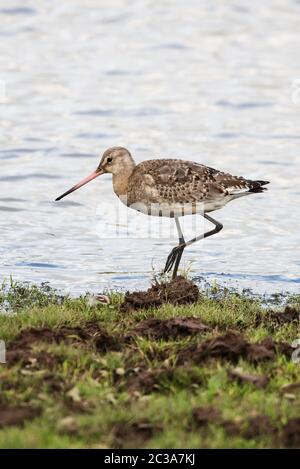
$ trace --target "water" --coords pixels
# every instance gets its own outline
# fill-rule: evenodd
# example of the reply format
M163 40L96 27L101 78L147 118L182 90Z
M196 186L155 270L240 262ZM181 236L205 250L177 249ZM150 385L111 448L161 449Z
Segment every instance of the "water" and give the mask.
M119 204L112 192L109 176L104 176L57 204L53 199L94 169L103 150L112 145L123 145L130 149L138 161L155 157L181 157L252 178L267 179L272 182L267 193L235 201L214 215L226 226L220 234L186 250L183 261L195 277L261 292L299 291L300 279L299 232L300 114L299 29L300 2L291 0L253 1L247 5L242 1L212 2L208 0L136 1L112 0L105 2L72 0L72 2L29 0L24 8L19 0L0 1L1 32L0 53L0 213L1 237L0 250L1 276L32 282L50 281L52 285L75 294L86 291L100 291L106 288L130 289L148 286L152 267L158 271L175 241L164 237L151 239L107 239L100 230L111 222L106 203ZM164 229L168 229L170 221L164 220Z

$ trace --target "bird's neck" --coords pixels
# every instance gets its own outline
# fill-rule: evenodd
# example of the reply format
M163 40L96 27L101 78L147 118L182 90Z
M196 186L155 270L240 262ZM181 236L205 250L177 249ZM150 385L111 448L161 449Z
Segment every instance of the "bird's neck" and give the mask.
M133 164L129 167L123 168L125 169L121 172L117 174L113 174L112 178L113 186L114 191L118 197L123 197L127 196L127 192L129 181L130 178L134 170L135 166L134 161Z

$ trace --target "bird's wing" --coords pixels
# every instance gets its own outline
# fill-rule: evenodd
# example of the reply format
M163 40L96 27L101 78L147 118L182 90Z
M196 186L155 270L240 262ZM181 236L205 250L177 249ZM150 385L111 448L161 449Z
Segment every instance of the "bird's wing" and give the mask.
M139 164L136 168L131 181L131 186L134 192L140 190L140 199L142 193L149 194L150 198L158 199L162 202L183 203L203 202L218 198L222 198L227 195L237 195L241 193L261 188L263 181L252 181L226 173L222 172L210 167L196 163L182 160L170 159L162 159L158 160L149 160Z

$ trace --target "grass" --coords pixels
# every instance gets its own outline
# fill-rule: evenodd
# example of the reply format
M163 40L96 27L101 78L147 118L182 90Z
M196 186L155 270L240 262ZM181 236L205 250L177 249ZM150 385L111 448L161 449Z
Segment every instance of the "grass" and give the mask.
M236 364L216 358L197 365L192 361L183 365L178 364L178 352L190 344L197 344L231 330L243 335L249 342L258 342L270 336L275 340L290 343L300 337L299 322L273 326L263 319L267 313L258 300L226 292L219 294L217 299L203 295L197 304L177 307L167 304L160 308L124 314L119 311L122 295L111 294L111 304L90 306L86 298L64 298L48 287L25 286L11 282L9 287L4 285L0 291L0 306L7 314L0 314L0 339L5 340L8 359L6 364L0 364L0 410L29 407L39 410L39 416L9 425L0 424L0 448L241 448L287 447L287 440L281 437L289 420L300 416L300 401L297 392L284 392L284 386L299 381L299 364L292 362L291 358L278 352L274 359L253 364L241 357ZM63 326L87 330L92 323L122 345L104 350L96 346L93 340L82 343L74 339L57 342L37 341L20 350L19 359L9 362L10 353L20 332L30 327L58 329ZM210 327L210 331L197 335L167 340L155 340L148 337L137 337L122 341L139 322L151 318L191 317L198 318ZM252 437L242 432L228 433L223 422L227 420L243 427L248 418L266 415L277 432L258 432ZM242 384L228 377L228 370L237 367L250 375L268 375L269 381L266 388L260 389L250 383ZM195 417L195 408L215 408L220 412L221 418L209 420L200 426ZM45 351L50 359L49 363L39 359ZM147 385L148 376L154 376L155 384ZM142 373L146 373L144 381L137 382ZM294 297L293 302L299 305L299 297ZM27 353L27 360L22 359L22 352Z

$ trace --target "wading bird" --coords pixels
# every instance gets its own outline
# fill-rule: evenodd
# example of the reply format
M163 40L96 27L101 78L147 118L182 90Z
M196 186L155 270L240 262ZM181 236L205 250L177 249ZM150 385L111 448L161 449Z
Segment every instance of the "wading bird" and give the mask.
M242 177L235 176L198 163L175 159L155 159L142 162L136 165L134 160L129 151L122 147L112 147L105 151L96 170L84 179L56 199L56 202L104 173L111 173L114 192L125 205L148 215L169 217L174 218L179 238L179 244L173 248L167 259L164 270L165 274L173 269L173 278L176 277L183 250L195 242L213 235L221 231L223 225L207 214L222 208L229 202L237 198L254 193L260 193L266 190L265 186L268 181L246 179ZM179 217L193 214L200 214L214 225L213 229L200 235L186 242L179 223Z

